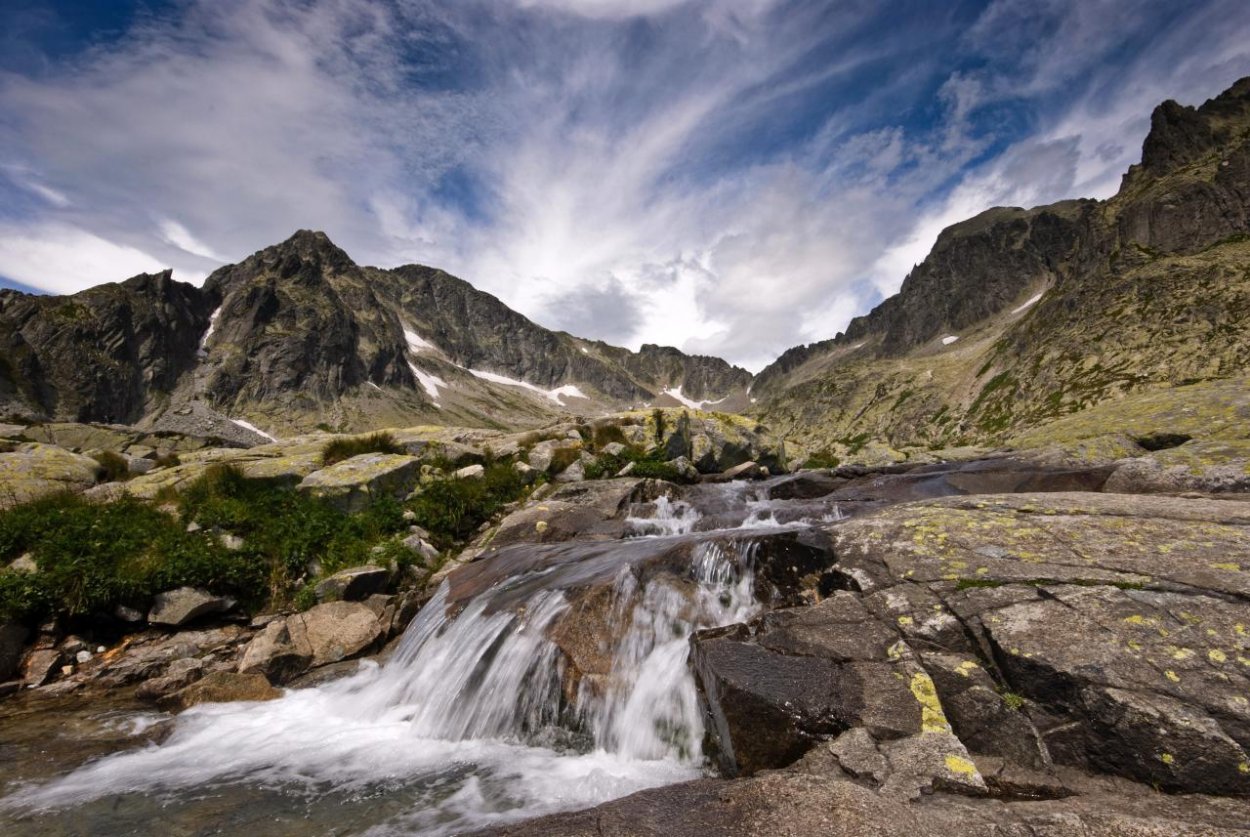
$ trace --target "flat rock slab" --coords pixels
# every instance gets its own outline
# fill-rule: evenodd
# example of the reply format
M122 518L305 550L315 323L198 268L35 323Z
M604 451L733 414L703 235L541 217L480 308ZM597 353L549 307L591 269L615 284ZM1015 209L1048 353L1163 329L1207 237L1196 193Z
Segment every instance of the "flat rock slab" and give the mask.
M298 489L330 500L350 511L363 509L372 498L383 496L403 496L419 482L421 462L419 457L399 454L369 453L351 458L311 473L300 482Z
M94 485L100 467L95 460L52 445L29 443L21 445L14 451L0 454L0 485L4 485L4 491L0 492L0 508L20 504L63 491L82 491Z
M158 700L158 705L170 711L180 711L201 703L215 702L266 701L280 698L281 692L273 687L264 676L258 673L214 672L180 690Z
M207 615L228 612L237 605L233 598L217 596L198 588L184 587L158 594L155 598L147 617L149 623L156 625L181 626Z

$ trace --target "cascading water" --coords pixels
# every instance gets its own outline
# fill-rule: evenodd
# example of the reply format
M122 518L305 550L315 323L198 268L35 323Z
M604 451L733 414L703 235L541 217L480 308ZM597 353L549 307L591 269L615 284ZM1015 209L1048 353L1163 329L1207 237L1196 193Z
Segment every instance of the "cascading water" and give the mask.
M576 672L554 637L578 612L571 598L582 588L559 584L551 567L521 571L462 603L451 600L447 583L410 625L393 657L383 666L365 662L357 675L322 687L288 691L281 700L258 704L202 705L183 714L166 743L105 758L54 782L21 790L2 804L27 811L96 806L97 831L121 830L152 815L151 806L158 803L163 818L208 794L259 793L277 810L276 798L304 795L309 801L305 815L324 823L343 813L322 813L317 804L384 797L393 811L380 822L374 815L368 834L451 833L553 811L585 807L648 787L701 775L703 727L687 658L692 631L747 620L758 612L749 540L704 539L689 534L701 517L691 505L659 499L653 517L629 522L646 539L599 547L588 563L619 557L619 567L601 585L609 602L593 634L611 664L601 673ZM241 828L252 833L283 833L264 819ZM579 559L566 545L559 569ZM665 556L659 570L638 556ZM678 542L683 560L675 563L668 541Z

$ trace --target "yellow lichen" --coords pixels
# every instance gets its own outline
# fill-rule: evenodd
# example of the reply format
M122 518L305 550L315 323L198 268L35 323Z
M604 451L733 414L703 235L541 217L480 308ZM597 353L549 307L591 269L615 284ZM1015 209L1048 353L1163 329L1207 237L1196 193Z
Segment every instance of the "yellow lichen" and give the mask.
M899 625L905 627L910 626L914 623L914 619L910 616L903 615L905 616L899 616L897 620Z
M1231 562L1224 562L1220 563L1213 563L1210 565L1212 568L1222 570L1234 572L1241 572L1241 567L1239 564Z
M975 765L970 761L959 756L953 755L947 755L945 758L945 766L953 773L971 776L975 776L977 772Z
M1164 753L1159 757L1164 764L1171 765L1174 763L1174 758L1172 754L1168 753Z
M978 669L979 667L974 661L964 661L957 666L955 670L957 673L966 678L970 676L971 672Z
M945 716L932 679L927 673L917 672L911 677L910 688L914 696L921 706L922 712L922 733L950 733L950 727Z
M1172 670L1166 670L1165 675L1170 681L1175 682L1180 682L1180 677Z
M547 530L548 526L547 521L540 520L535 523L535 528L536 532L541 534Z
M1208 652L1208 658L1213 662L1219 664L1225 663L1227 660L1227 655L1221 649L1210 649Z

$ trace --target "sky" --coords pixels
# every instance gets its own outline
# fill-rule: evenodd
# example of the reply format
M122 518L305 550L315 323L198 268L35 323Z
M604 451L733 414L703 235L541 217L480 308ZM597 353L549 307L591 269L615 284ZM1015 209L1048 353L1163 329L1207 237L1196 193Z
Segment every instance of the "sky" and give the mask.
M322 229L359 263L387 267L413 262L444 268L548 327L635 348L646 341L719 356L756 371L790 346L831 337L898 287L944 227L995 205L1030 206L1070 197L1109 197L1139 153L1153 107L1166 98L1197 105L1250 72L1250 5L1241 0L1035 0L862 2L763 0L5 0L0 9L0 286L60 294L165 268L190 283L304 228Z

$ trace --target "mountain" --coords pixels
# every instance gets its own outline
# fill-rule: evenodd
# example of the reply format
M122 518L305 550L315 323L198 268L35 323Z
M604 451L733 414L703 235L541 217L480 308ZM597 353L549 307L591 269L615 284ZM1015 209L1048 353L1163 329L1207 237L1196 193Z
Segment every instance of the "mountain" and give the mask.
M942 446L1007 441L1021 431L1138 390L1164 388L1244 374L1250 359L1250 82L1249 77L1196 109L1168 101L1155 109L1140 163L1130 168L1117 195L1105 201L1066 201L1033 209L995 208L945 230L927 258L909 274L899 291L832 340L791 349L758 375L753 385L754 414L775 427L805 438L810 447L835 449L873 437L895 446Z
M169 274L147 275L58 298L0 290L0 410L35 418L127 424L255 441L257 432L282 434L325 426L342 431L427 423L479 426L521 426L542 423L565 411L591 413L648 405L715 402L729 409L743 406L751 375L719 359L686 355L672 348L647 345L637 352L544 329L466 282L435 269L414 265L387 270L357 265L321 232L300 231L286 241L212 273L202 288L174 281Z
M346 431L421 423L506 427L537 425L566 412L589 414L643 406L712 406L727 412L744 410L811 452L853 448L872 438L896 447L943 447L1007 442L1024 431L1134 392L1244 375L1250 351L1250 78L1195 109L1166 101L1155 110L1141 156L1110 200L1071 200L1032 209L998 207L944 230L929 256L908 275L899 291L831 340L790 349L756 377L723 361L648 344L636 352L541 327L471 285L434 268L410 265L388 270L358 265L322 233L305 231L211 275L202 289L174 281L169 273L146 275L59 298L0 290L0 411L37 418L120 423L247 441L320 427Z

